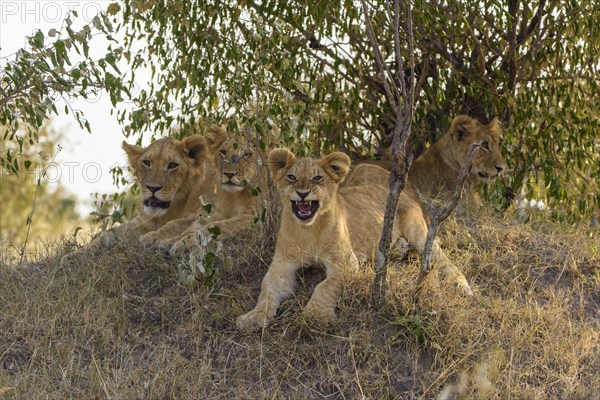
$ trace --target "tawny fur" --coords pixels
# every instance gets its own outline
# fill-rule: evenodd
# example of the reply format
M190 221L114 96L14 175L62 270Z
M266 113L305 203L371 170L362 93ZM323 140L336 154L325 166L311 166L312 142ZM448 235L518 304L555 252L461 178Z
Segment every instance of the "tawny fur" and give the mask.
M339 187L349 171L350 159L343 153L333 153L320 159L307 158L297 159L288 149L275 149L269 154L269 163L279 195L282 208L281 220L274 257L261 286L261 291L256 307L236 320L239 329L253 329L265 327L274 316L281 302L293 292L295 273L301 267L312 264L323 264L326 269L326 278L316 288L304 311L308 317L320 323L327 323L335 320L336 303L341 293L343 277L348 268L355 268L359 263L373 256L380 236L388 193L387 186L377 184ZM393 233L394 243L407 243L418 252L422 252L427 234L427 226L418 200L404 192L399 202ZM466 293L471 293L468 283L458 269L449 262L436 242L433 257L445 276L459 285ZM297 217L292 208L292 201L301 199L298 193L309 193L304 200L318 201L318 208L312 219L302 220Z
M217 193L213 208L207 217L205 211L201 209L198 218L189 228L172 240L171 254L181 251L188 251L194 246L197 233L201 231L207 236L211 228L218 227L220 232L219 239L229 239L250 229L259 209L261 197L252 193L257 187L264 192L266 186L264 169L258 162L257 152L241 137L231 137L221 128L213 127L212 134L220 139L221 145L212 149L218 165L220 182L217 186Z
M143 242L150 243L183 232L194 220L201 205L200 196L211 202L215 195L215 168L213 154L208 150L209 144L204 136L192 135L180 141L172 138L161 138L145 148L123 142L122 146L126 153L141 192L143 201L148 200L170 202L168 207L159 207L141 204L139 213L134 219L111 230L104 232L87 245L70 254L64 256L61 262L68 262L90 251L103 247L110 247L121 237L128 234L139 236ZM153 194L150 188L159 188Z
M414 161L409 172L409 180L420 193L429 197L449 197L454 192L459 173L471 144L481 140L483 144L474 160L470 173L465 185L467 202L476 206L481 205L481 200L475 190L477 185L482 182L491 184L508 167L502 155L499 143L501 134L500 122L496 119L485 125L465 115L459 115L453 119L450 130Z
M353 166L343 184L344 187L351 186L357 186L377 184L382 185L389 186L389 179L390 171L377 165L369 163L364 163ZM420 203L420 200L412 184L408 181L407 181L402 193L411 199Z

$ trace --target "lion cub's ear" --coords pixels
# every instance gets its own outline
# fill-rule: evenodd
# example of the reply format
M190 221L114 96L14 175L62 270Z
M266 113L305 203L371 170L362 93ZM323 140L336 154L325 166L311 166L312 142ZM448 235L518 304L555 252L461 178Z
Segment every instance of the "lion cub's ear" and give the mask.
M335 152L321 158L319 162L321 165L327 172L335 183L339 183L344 180L349 171L350 166L351 162L350 158L345 154L341 152Z
M205 130L205 138L208 146L211 152L214 153L219 150L220 147L227 138L228 134L224 129L217 125L214 124Z
M181 141L181 146L183 146L183 152L190 158L194 160L196 164L204 158L209 157L208 150L208 146L206 140L203 136L198 134L195 134L184 138Z
M452 120L450 129L451 135L459 141L461 141L465 138L476 132L477 128L477 123L478 122L466 115L459 115Z
M289 168L296 160L295 155L289 150L285 148L281 148L279 149L274 149L269 152L268 159L268 164L271 172L274 177L277 177L277 175L281 170Z
M130 166L135 169L137 165L139 158L145 149L139 146L129 144L124 141L122 143L122 147L126 153Z
M496 116L487 126L488 131L492 134L493 137L499 142L501 138L502 132L501 124L502 126L502 124Z

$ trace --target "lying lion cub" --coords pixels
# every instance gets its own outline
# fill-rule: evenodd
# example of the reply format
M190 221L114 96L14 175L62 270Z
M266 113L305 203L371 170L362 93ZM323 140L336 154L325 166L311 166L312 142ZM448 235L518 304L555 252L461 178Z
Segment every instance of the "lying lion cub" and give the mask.
M338 151L320 159L306 158L297 159L288 149L275 149L269 154L268 163L273 175L282 206L281 221L274 258L263 280L257 305L253 310L237 319L238 328L254 329L266 326L275 315L281 301L293 292L295 272L304 265L320 263L326 267L326 279L318 285L304 310L306 315L321 323L327 323L336 319L335 308L342 289L342 278L344 269L357 267L359 262L373 255L379 239L389 190L381 184L338 187L349 172L350 160L348 156ZM400 198L392 237L396 244L407 243L412 248L422 253L428 228L417 199L403 192ZM471 294L471 289L461 272L447 260L439 245L435 242L433 259L442 265L442 274L459 285L466 293Z
M126 234L143 235L151 234L153 239L169 237L184 230L194 221L198 209L201 205L198 196L206 196L211 201L215 194L214 169L214 160L207 141L204 136L195 134L180 141L172 138L161 138L145 148L123 142L123 146L143 196L142 206L139 213L134 219L111 230L104 232L87 245L62 257L61 264L75 260L87 252L104 247L111 248L117 239Z
M259 167L257 152L241 137L228 137L227 132L219 128L212 133L218 135L222 144L218 147L213 149L218 166L220 177L220 183L217 187L217 194L213 209L207 218L200 218L201 221L196 221L180 235L174 239L170 252L174 254L179 251L190 250L196 240L196 236L200 230L205 236L209 234L209 229L217 227L220 233L218 239L226 239L231 238L250 229L259 209L260 197L254 191L256 187L263 188L267 185L263 184L265 174L259 174Z
M470 204L478 207L482 205L481 200L475 189L480 182L493 183L502 172L508 168L500 148L501 125L498 120L494 119L487 125L482 124L466 115L459 115L452 120L450 130L441 138L417 158L413 163L409 172L409 180L422 194L433 197L450 197L455 189L461 167L471 145L479 140L483 143L473 162L465 187L467 200Z

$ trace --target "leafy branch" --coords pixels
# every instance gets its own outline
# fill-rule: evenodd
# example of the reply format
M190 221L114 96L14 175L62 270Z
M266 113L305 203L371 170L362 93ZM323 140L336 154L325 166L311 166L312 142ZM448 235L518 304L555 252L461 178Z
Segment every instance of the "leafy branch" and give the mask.
M0 125L7 127L3 140L14 140L18 131L24 128L28 133L30 146L38 140L37 132L44 122L52 115L58 115L59 111L56 105L58 99L76 99L80 98L87 99L89 90L107 90L113 105L122 99L125 94L130 95L128 88L118 76L120 72L117 63L122 55L122 49L109 45L105 56L97 59L92 59L89 54L90 44L94 36L103 35L110 41L115 41L112 37L113 28L108 14L100 14L93 19L91 25L84 25L79 31L74 31L72 27L73 21L71 17L77 17L76 11L71 11L66 20L65 32L58 32L53 28L47 33L50 38L59 37L49 44L43 32L39 30L28 39L29 48L19 50L11 56L15 58L7 63L4 69L0 71ZM91 132L90 124L79 110L72 110L67 102L64 112L68 114L70 110L81 127ZM119 10L109 6L109 11L113 15ZM5 163L5 154L0 154L0 162Z
M596 192L574 188L569 177L587 167L598 173L597 164L584 158L580 149L597 147L598 109L598 52L600 15L591 2L560 2L556 0L539 0L532 2L490 0L479 8L464 0L412 3L413 35L404 22L394 31L394 1L365 0L370 12L371 29L379 41L380 57L378 62L372 55L371 39L366 32L361 2L257 1L186 2L182 0L149 2L123 1L126 57L131 60L131 77L144 66L151 70L152 80L134 101L137 108L118 112L127 135L169 131L174 124L183 126L193 121L223 120L234 114L239 126L253 126L258 121L246 105L255 102L254 82L260 77L265 93L261 96L263 116L279 122L285 145L299 152L341 150L358 159L377 157L388 162L397 114L385 91L401 84L394 40L401 39L403 60L409 60L408 45L414 46L414 111L411 146L419 153L446 131L450 117L465 113L484 122L498 116L506 125L503 147L507 159L514 160L515 174L505 180L511 191L543 192L558 210L571 210L581 197L594 208L598 203ZM494 187L488 194L501 203L504 188ZM411 73L407 61L402 76L408 87ZM138 47L139 37L147 45ZM402 11L407 2L398 2Z

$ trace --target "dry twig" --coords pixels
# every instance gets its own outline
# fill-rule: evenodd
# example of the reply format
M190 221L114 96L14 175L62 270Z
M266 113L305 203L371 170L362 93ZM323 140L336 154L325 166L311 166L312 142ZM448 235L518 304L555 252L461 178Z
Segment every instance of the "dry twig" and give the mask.
M421 258L422 262L421 269L421 281L430 269L431 258L432 254L433 243L437 234L438 227L450 214L458 204L463 190L464 184L471 168L474 159L481 147L482 141L478 141L471 145L462 165L452 199L443 207L437 208L431 215L425 247Z

